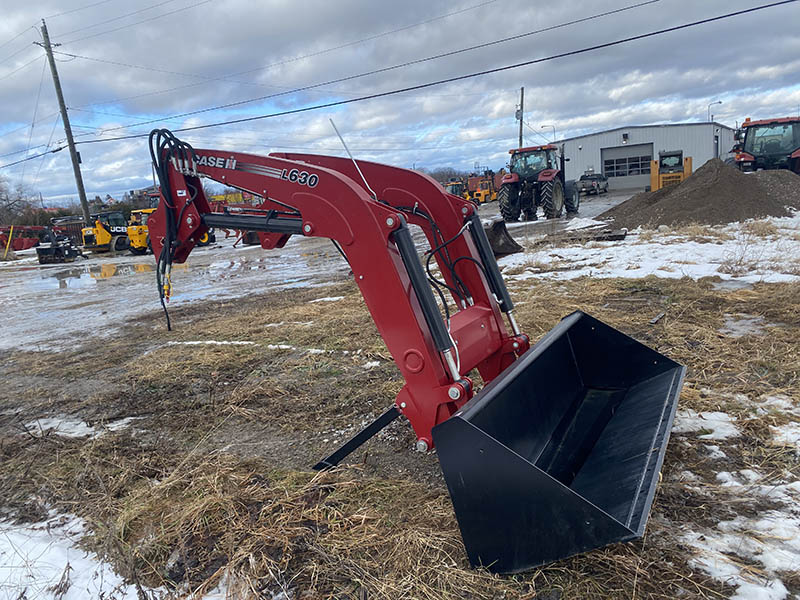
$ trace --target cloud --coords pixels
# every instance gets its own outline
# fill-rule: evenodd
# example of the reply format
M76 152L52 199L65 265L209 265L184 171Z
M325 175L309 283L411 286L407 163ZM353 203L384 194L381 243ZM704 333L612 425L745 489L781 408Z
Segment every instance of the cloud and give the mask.
M320 87L184 117L171 116L327 82L578 19L626 5L623 0L591 0L541 4L499 0L394 33L388 32L481 4L480 0L462 0L455 4L411 0L401 3L307 0L259 2L228 0L206 4L144 23L136 22L171 11L173 6L157 7L105 25L100 23L133 11L117 0L47 19L51 37L63 52L142 68L57 55L65 95L78 142L146 132L156 126L195 126L352 98L554 55L752 6L750 0L709 0L693 3L661 2L512 41ZM800 38L797 6L789 5L630 43L467 80L334 108L185 133L198 146L258 153L287 149L342 154L341 144L327 121L332 116L348 144L360 158L407 166L471 168L475 162L496 168L503 166L519 132L513 114L523 85L525 98L526 141L536 142L552 136L542 124L554 124L559 138L625 125L705 119L709 102L719 99L724 103L713 107L717 118L731 125L747 116L755 118L790 114L797 111ZM33 27L41 17L85 6L80 0L31 2L6 0L0 31L0 46L22 31L24 35L0 48L0 79L0 109L0 155L21 150L0 163L23 157L28 146L64 145L52 83L41 59L9 75L43 51L32 43L41 39ZM152 182L145 139L79 145L89 194L117 193ZM67 151L63 151L2 171L14 184L20 181L50 198L74 196L75 185ZM34 130L29 129L41 81L41 91ZM126 25L117 32L86 37Z

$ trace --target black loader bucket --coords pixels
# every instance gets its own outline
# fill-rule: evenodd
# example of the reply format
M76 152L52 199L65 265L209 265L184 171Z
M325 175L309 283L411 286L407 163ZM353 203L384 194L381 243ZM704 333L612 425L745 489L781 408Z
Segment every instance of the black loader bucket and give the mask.
M493 253L496 257L500 257L514 253L523 251L523 247L516 242L507 230L505 222L501 216L491 221L483 223L483 227Z
M433 436L470 562L500 573L518 572L612 543L640 537L646 524L686 368L586 314L577 311L566 318L449 419L433 429Z

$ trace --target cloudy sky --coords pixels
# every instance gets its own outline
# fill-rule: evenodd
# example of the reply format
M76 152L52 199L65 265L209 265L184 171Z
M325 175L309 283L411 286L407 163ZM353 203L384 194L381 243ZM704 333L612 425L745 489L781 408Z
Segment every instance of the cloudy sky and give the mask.
M398 3L385 0L4 0L0 30L0 166L65 144L49 67L39 46L41 18L46 19L66 99L81 158L87 195L117 195L152 182L146 139L115 140L109 138L149 132L155 126L176 129L331 103L542 58L764 4L769 0L569 0L558 2L507 0L407 0ZM263 154L288 149L340 155L343 150L328 121L332 117L356 157L407 167L502 167L518 133L514 114L521 86L525 87L525 140L533 144L559 138L626 125L706 120L709 102L716 120L732 126L747 116L758 118L798 114L800 102L800 3L794 3L603 49L377 99L179 134L198 148L222 148ZM60 204L77 197L67 149L0 170L0 176ZM360 77L354 76L510 37L517 39ZM633 8L581 22L554 27L627 7Z

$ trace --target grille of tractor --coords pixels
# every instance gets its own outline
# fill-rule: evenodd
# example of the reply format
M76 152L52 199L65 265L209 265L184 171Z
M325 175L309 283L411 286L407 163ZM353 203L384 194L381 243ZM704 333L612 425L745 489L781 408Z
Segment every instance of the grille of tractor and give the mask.
M664 175L662 178L663 187L671 186L672 185L676 185L680 183L682 179L682 175Z

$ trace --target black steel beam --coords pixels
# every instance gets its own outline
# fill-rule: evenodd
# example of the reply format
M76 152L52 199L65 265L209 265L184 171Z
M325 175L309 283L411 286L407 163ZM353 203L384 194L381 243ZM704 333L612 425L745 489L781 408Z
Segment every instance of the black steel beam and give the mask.
M208 213L201 215L203 223L209 228L234 229L262 232L293 234L302 234L302 219L290 217L278 217L266 215L231 214L227 213Z
M381 430L397 418L401 414L396 405L392 405L391 407L332 454L318 462L313 468L318 471L336 466L345 458L357 449Z

